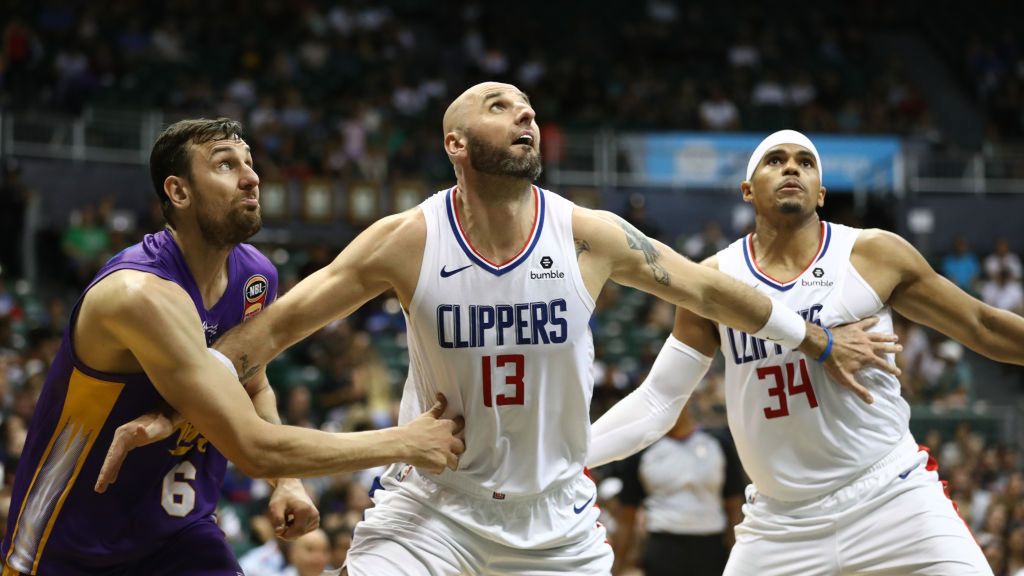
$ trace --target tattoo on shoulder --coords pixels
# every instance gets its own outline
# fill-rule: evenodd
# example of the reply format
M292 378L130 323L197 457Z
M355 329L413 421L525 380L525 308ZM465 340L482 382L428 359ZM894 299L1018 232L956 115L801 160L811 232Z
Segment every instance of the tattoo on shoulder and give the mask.
M590 244L585 240L581 240L577 239L575 242L575 247L577 259L580 257L583 252L591 251Z
M625 233L628 245L631 249L643 252L647 264L650 268L655 279L659 283L665 285L670 285L670 277L666 269L658 263L660 255L657 249L651 241L641 232L628 222L618 216L618 220Z
M247 382L258 373L261 368L261 364L251 364L247 354L243 353L240 358L240 361L242 369L242 373L239 377L240 381L243 383Z

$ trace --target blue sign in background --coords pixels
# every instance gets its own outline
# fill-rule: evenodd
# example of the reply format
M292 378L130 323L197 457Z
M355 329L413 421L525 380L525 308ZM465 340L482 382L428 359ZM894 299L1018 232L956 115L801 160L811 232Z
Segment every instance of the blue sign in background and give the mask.
M630 159L633 169L646 183L673 186L685 186L738 187L743 180L750 155L765 136L764 134L712 134L692 132L623 135L620 140L623 150ZM893 189L896 184L896 168L902 142L896 137L856 137L809 134L821 157L825 187L838 191L849 191L859 187L870 189Z

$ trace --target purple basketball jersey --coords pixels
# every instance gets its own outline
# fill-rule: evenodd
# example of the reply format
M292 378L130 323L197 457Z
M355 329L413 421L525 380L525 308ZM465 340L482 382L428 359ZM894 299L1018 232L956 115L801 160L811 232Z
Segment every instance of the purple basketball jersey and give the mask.
M215 511L227 461L191 424L183 423L168 439L130 452L116 481L104 494L96 494L93 488L116 427L161 406L160 395L145 374L111 374L93 370L76 357L72 340L80 297L40 395L16 473L6 534L1 549L6 565L25 574L69 574L117 573L164 552L178 534L198 523L209 523ZM228 284L220 300L208 311L180 250L169 232L162 231L119 253L102 268L86 291L113 271L128 269L149 272L181 286L191 296L200 317L208 346L229 329L258 312L276 298L277 272L270 262L252 246L242 244L233 249L228 258Z

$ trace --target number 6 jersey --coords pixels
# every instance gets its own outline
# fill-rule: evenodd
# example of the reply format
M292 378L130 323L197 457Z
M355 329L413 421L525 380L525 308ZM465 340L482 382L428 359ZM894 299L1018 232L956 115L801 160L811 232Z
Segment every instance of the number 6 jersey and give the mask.
M590 437L589 409L592 392L593 345L588 323L595 304L585 288L578 266L572 233L572 203L553 193L534 187L534 220L528 240L511 260L501 263L490 262L475 249L461 227L456 204L458 188L441 191L420 204L427 223L427 238L418 282L407 314L410 368L402 399L400 423L409 422L434 403L436 392L444 393L449 403L447 415L464 415L466 448L456 472L448 470L432 479L444 486L474 493L493 493L495 498L540 493L553 484L580 476L585 461Z
M901 398L899 379L876 368L864 368L855 377L873 394L875 402L869 405L828 377L822 365L800 353L720 325L721 348L725 361L725 380L728 420L744 468L760 492L773 499L792 502L810 499L836 490L889 453L909 431L909 405ZM818 252L804 271L795 278L783 283L758 269L750 234L718 253L718 269L796 311L815 324L831 327L876 315L881 319L870 331L892 332L891 313L850 262L850 255L860 230L822 221Z
M101 495L93 489L116 427L162 406L161 396L145 374L110 374L91 369L75 355L73 338L80 297L41 392L18 465L2 552L7 565L21 573L67 575L133 572L129 567L164 549L178 535L197 522L208 522L215 511L226 469L226 459L190 424L183 421L168 439L130 451L115 482ZM231 251L227 259L228 283L220 300L208 311L182 254L169 231L162 231L119 253L106 263L86 290L113 272L128 269L150 273L180 285L194 301L209 345L230 328L257 313L276 297L277 275L273 265L252 246L241 244Z

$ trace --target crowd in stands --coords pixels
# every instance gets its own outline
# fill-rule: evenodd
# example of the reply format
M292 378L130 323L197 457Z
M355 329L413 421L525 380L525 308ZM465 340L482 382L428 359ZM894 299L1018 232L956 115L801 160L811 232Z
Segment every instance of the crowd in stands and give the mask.
M722 4L649 0L637 10L622 11L613 5L590 6L587 18L578 18L574 8L528 0L508 9L481 3L352 2L244 3L232 0L159 3L141 14L130 0L83 3L50 0L6 12L0 64L1 103L9 110L74 115L86 110L162 109L168 119L192 115L224 115L245 122L264 178L326 176L375 182L414 177L431 181L446 179L451 169L439 145L440 118L447 103L465 87L488 78L514 82L534 98L547 158L559 158L567 131L595 128L733 131L768 131L784 127L812 132L914 134L934 131L922 91L906 78L905 63L875 54L868 39L873 21L850 9L803 10L765 26L757 13ZM227 29L221 17L195 18L207 12L230 15ZM530 38L546 40L544 51Z
M539 116L546 157L557 157L567 132L595 128L733 131L791 127L812 132L934 134L925 97L904 75L905 62L879 60L869 44L870 19L828 7L793 11L767 25L730 3L705 4L650 0L627 12L599 3L587 7L589 18L577 18L577 8L529 0L512 7L470 2L295 2L183 1L148 4L144 13L130 0L95 3L47 0L0 8L0 105L9 110L72 115L103 108L164 109L167 118L224 115L244 121L262 179L325 176L382 183L408 177L431 182L451 180L451 167L438 145L443 108L462 89L485 78L512 81L530 94ZM49 263L46 287L24 282L24 211L28 196L15 161L3 161L0 193L0 531L5 527L9 489L35 402L77 294L107 258L160 226L159 209L125 226L111 200L79 207L53 243L61 261ZM289 350L267 368L285 423L338 431L392 426L408 362L403 315L395 297L384 295ZM920 438L939 458L942 475L998 576L1024 576L1024 478L1020 450L998 433L963 426L933 428ZM370 504L366 493L374 471L309 480L306 485L321 510L322 530L291 544L277 541L265 513L269 487L230 470L219 519L250 575L313 575L344 560L354 524ZM596 348L593 418L638 386L673 324L673 307L638 292L609 284L601 294L592 323ZM981 403L971 358L960 345L901 320L903 391L912 404L957 414ZM1019 39L1012 35L991 35L967 44L962 67L1002 138L1024 137ZM1007 240L996 238L976 254L962 238L936 266L949 279L992 305L1024 314L1021 259ZM281 270L281 293L334 257L333 247L260 245ZM694 399L704 427L725 427L722 366L715 366ZM711 221L685 238L661 238L697 261L727 244L720 223ZM625 216L652 237L661 232L643 219L643 197L630 200ZM603 497L614 508L614 489Z

